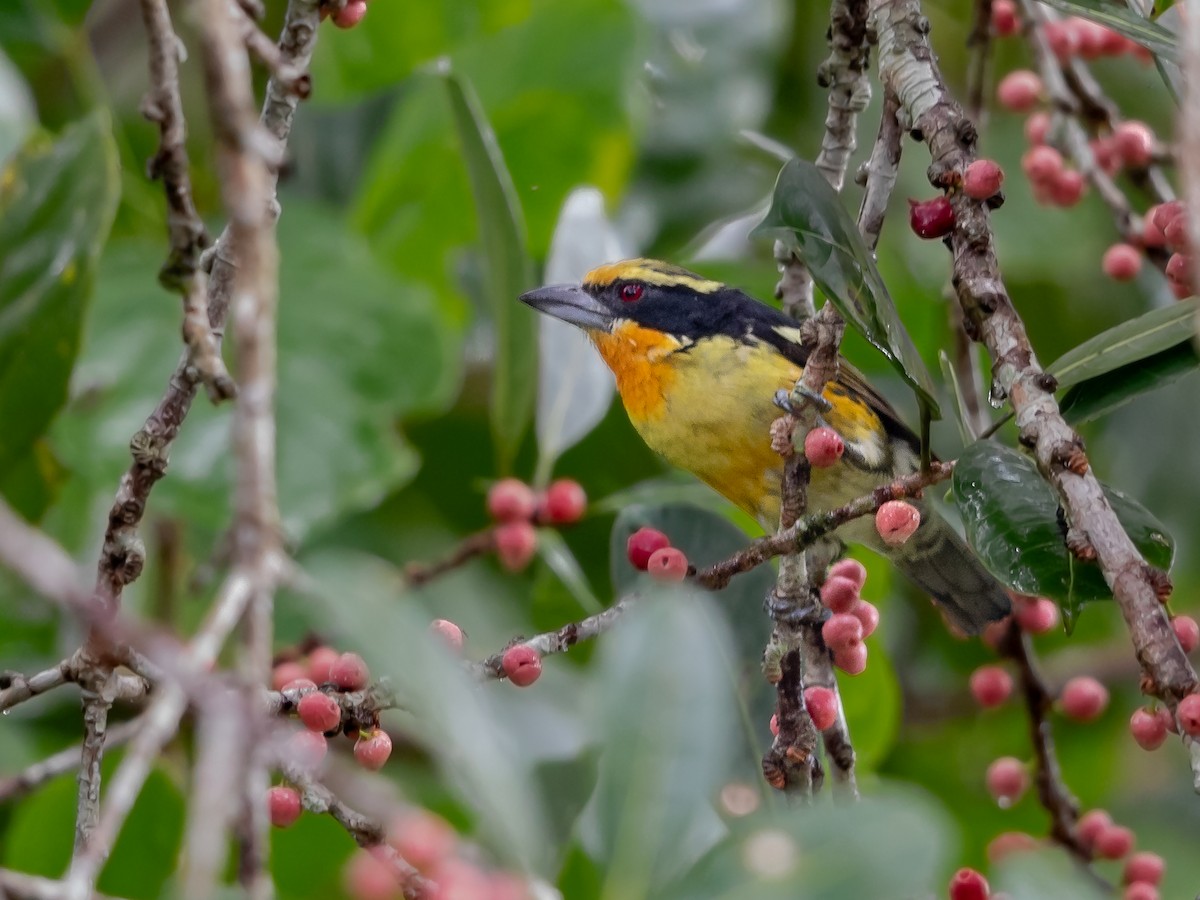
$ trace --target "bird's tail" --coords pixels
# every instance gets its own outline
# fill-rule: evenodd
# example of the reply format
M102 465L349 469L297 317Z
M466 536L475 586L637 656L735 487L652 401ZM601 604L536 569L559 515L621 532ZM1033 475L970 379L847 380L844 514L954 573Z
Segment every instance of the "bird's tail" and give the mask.
M949 523L928 505L923 505L921 524L915 534L901 546L889 549L887 554L904 574L918 586L929 593L955 624L969 634L978 634L989 623L1000 619L1011 613L1011 601L1005 589L986 569Z

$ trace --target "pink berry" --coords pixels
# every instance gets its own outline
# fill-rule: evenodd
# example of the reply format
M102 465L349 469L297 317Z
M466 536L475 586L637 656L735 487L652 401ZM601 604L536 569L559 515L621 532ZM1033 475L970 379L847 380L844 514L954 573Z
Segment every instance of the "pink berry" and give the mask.
M1026 121L1024 128L1024 132L1026 139L1031 146L1044 145L1048 136L1052 120L1049 112L1039 111L1031 114Z
M1029 782L1028 774L1021 761L1013 757L1000 757L989 765L986 775L987 790L997 801L1006 806L1015 802L1027 789Z
M1055 628L1059 621L1059 612L1056 604L1047 598L1033 598L1014 605L1014 617L1021 629L1031 634L1043 634Z
M1186 250L1189 245L1188 216L1181 215L1169 221L1164 230L1164 239L1167 246L1176 250Z
M943 237L953 230L955 223L955 213L949 200L943 195L923 201L909 200L910 212L910 225L915 234L924 239L935 239Z
M320 767L326 756L328 745L323 735L313 731L305 730L293 734L288 740L284 753L286 760L304 771L315 771Z
M1097 680L1089 676L1079 676L1069 680L1064 686L1060 698L1061 705L1064 715L1079 722L1092 721L1102 714L1108 704L1109 693L1106 687Z
M778 718L777 714L773 714L769 722L769 728L773 736L778 736L780 730Z
M1117 281L1129 281L1136 277L1142 265L1142 254L1136 247L1125 243L1117 243L1107 249L1102 259L1102 269L1105 275Z
M489 879L486 873L475 864L458 857L451 857L444 860L431 875L431 879L437 886L436 891L430 895L430 900L492 900L489 890Z
M1190 281L1182 281L1168 278L1168 285L1174 297L1179 300L1184 300L1190 298L1194 292Z
M365 731L355 743L354 752L355 758L360 765L369 770L376 771L382 768L390 756L392 749L392 741L389 735L383 730Z
M1095 838L1094 847L1097 856L1106 859L1114 860L1123 858L1131 852L1135 843L1134 833L1127 827L1116 825L1111 825L1101 831Z
M646 570L651 555L656 551L670 546L670 539L662 532L649 527L643 527L631 534L627 542L627 556L634 568L642 571Z
M1034 108L1039 102L1043 87L1040 77L1034 72L1027 70L1017 70L1006 75L1000 82L997 88L997 98L1001 106L1013 112L1026 112Z
M420 871L428 874L454 853L458 839L457 833L444 819L425 810L408 812L394 822L389 832L388 843L408 862Z
M1089 142L1089 148L1093 155L1096 165L1107 174L1112 175L1119 171L1123 163L1123 160L1115 140L1108 138L1099 138Z
M1130 884L1137 882L1141 882L1156 886L1160 883L1165 872L1165 861L1161 856L1152 852L1142 851L1132 855L1126 863L1123 873L1123 883Z
M919 526L921 518L918 509L904 501L888 501L881 505L876 515L876 530L886 545L895 546L905 543L915 532Z
M975 670L970 677L970 689L976 701L981 707L989 709L1002 705L1011 695L1013 688L1013 679L1007 671L999 666L993 665L986 665Z
M1038 841L1027 833L1016 831L1010 831L999 834L989 842L986 850L989 861L994 864L1014 854L1032 851L1038 849L1039 845Z
M837 697L833 690L820 686L810 686L804 690L804 697L806 708L817 730L824 731L833 725L837 718L838 704Z
M550 484L539 506L539 518L551 524L573 524L581 519L587 507L587 496L581 485L572 479L559 479Z
M1050 186L1051 197L1056 205L1066 208L1076 205L1082 198L1086 192L1086 181L1081 173L1073 169L1064 169L1058 175Z
M1182 201L1176 200L1156 205L1147 211L1147 215L1156 227L1165 234L1166 230L1172 221L1184 215L1185 211Z
M1049 22L1042 26L1042 33L1046 43L1059 61L1066 62L1079 51L1079 36L1073 27L1066 21Z
M1178 727L1175 718L1168 706L1163 705L1157 707L1154 711L1155 716L1162 722L1164 728L1170 733L1174 734L1178 733Z
M349 29L354 27L362 21L366 14L367 10L366 0L349 0L345 7L333 15L333 22L338 28Z
M977 159L968 165L963 175L963 189L966 194L974 199L985 200L998 193L1003 182L1004 174L1002 169L995 161L988 159Z
M1021 162L1022 169L1028 178L1036 184L1051 184L1063 170L1064 166L1063 156L1055 148L1042 144L1032 147L1023 154Z
M311 679L302 677L287 683L282 689L285 692L306 692L314 689L318 686Z
M1069 20L1079 35L1079 55L1087 60L1094 60L1104 55L1108 42L1107 29L1093 21L1077 17Z
M430 625L430 632L439 636L452 651L459 652L464 648L465 637L461 628L453 622L440 618L434 620Z
M856 617L862 625L864 639L870 636L877 629L879 622L879 612L877 607L865 600L860 599L851 607L850 614Z
M843 454L845 447L844 441L838 433L831 428L825 427L818 427L810 430L805 437L804 444L804 453L811 466L818 468L826 468L835 465Z
M1140 707L1131 715L1129 727L1132 735L1137 744L1144 750L1151 751L1161 746L1166 739L1168 731L1165 721L1156 713Z
M859 585L849 578L838 575L827 577L820 589L820 594L823 605L835 613L841 613L848 612L859 598Z
M292 825L299 817L302 811L302 805L300 795L295 789L285 786L274 786L269 789L267 795L270 820L275 827L286 828Z
M1143 215L1142 222L1142 244L1147 247L1160 247L1165 246L1166 242L1165 236L1160 228L1154 223L1153 216L1158 207L1156 206L1151 208Z
M1133 167L1144 167L1151 161L1155 140L1153 131L1143 122L1130 120L1120 123L1113 132L1114 142L1117 150L1126 165Z
M988 900L990 893L990 886L982 874L974 869L962 868L957 871L950 882L948 895L950 900Z
M1019 31L1020 25L1014 0L993 0L991 8L991 24L993 32L997 37L1011 37Z
M306 677L308 673L307 668L302 664L293 660L276 665L272 671L272 689L277 691L282 690L288 685L293 682Z
M830 617L822 626L822 637L827 647L836 652L842 649L861 642L863 638L863 629L861 621L856 617L847 613L839 613Z
M648 559L646 570L649 575L657 581L668 582L682 582L688 573L688 561L686 556L679 548L667 547L654 551Z
M1167 278L1182 283L1190 283L1192 275L1192 260L1190 256L1176 251L1168 260L1165 271Z
M1177 713L1179 724L1186 735L1193 736L1200 735L1200 694L1192 694L1183 698L1178 704Z
M519 571L527 566L534 556L537 546L537 534L533 525L527 521L512 521L497 525L494 535L497 554L502 565L506 569L513 572Z
M843 647L834 652L834 665L843 670L847 674L852 676L860 674L866 669L868 653L866 644L860 641Z
M541 657L536 650L528 646L519 644L508 648L503 654L501 662L504 673L513 684L519 687L525 687L533 684L540 676L542 669Z
M525 521L531 520L537 508L537 500L533 490L528 485L516 478L505 478L493 484L488 492L486 503L489 515L498 522Z
M354 900L402 900L403 894L396 872L379 847L357 849L350 857L342 873L347 895Z
M369 681L369 670L366 663L357 653L348 652L340 655L334 663L330 671L330 679L340 690L349 691L356 691L365 688Z
M1147 882L1137 881L1128 885L1122 895L1123 900L1160 900L1161 895L1157 887Z
M1076 828L1077 835L1081 843L1087 848L1092 849L1100 833L1113 826L1113 822L1110 815L1102 809L1094 809L1085 813L1079 818Z
M1183 651L1189 654L1195 650L1200 643L1200 626L1194 618L1184 615L1176 615L1171 620L1172 627Z
M326 694L318 691L304 695L300 700L297 708L300 719L310 731L321 733L331 731L339 726L341 718L341 710L336 700Z
M333 664L340 655L337 651L330 647L322 646L315 649L308 654L308 675L318 685L330 682L330 671Z
M829 577L845 577L854 582L857 588L861 590L867 578L867 570L863 564L857 560L846 558L838 561L831 566L828 573Z

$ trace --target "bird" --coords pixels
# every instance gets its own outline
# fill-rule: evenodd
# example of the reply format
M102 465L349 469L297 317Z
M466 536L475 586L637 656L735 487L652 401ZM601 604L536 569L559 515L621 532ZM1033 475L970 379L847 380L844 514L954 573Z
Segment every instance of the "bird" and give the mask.
M784 462L770 440L771 423L782 414L774 399L778 390L791 391L803 373L807 354L797 320L737 289L660 260L637 258L597 266L577 284L551 284L522 293L519 299L539 312L581 328L612 373L629 420L644 442L671 464L692 473L770 531L778 527ZM822 391L828 407L820 416L844 440L844 454L834 466L812 470L807 496L809 510L832 509L919 469L920 441L888 403L849 362L839 358L838 375ZM972 635L1012 612L1010 597L941 514L928 504L916 499L922 520L914 536L898 547L884 544L869 516L851 521L838 530L839 537L882 554L939 605L953 625Z

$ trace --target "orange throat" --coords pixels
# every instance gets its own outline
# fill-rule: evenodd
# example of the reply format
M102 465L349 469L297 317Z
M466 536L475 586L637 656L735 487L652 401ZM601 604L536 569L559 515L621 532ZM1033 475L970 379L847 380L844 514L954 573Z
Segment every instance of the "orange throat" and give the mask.
M666 397L676 376L674 368L665 361L672 353L682 348L683 344L673 336L640 326L627 320L619 320L610 332L594 330L587 333L615 377L618 390L628 413L635 422L656 419L664 415L667 407Z

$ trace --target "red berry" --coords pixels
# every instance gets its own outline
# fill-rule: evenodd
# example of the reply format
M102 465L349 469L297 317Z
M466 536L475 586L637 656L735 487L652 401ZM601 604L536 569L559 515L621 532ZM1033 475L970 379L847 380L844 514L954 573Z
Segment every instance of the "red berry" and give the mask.
M1170 709L1167 706L1163 705L1158 707L1153 711L1157 718L1162 722L1165 729L1170 733L1174 734L1178 733L1178 727L1175 719Z
M1129 281L1136 277L1142 265L1142 254L1136 247L1125 243L1117 243L1107 249L1102 259L1102 271L1109 277L1117 281Z
M489 879L486 873L476 865L458 857L451 857L444 860L431 875L431 880L438 886L430 896L430 900L492 900L489 890Z
M879 623L879 610L868 601L859 599L851 608L850 614L856 617L862 625L864 639L874 633Z
M662 532L649 527L643 527L631 534L627 542L627 555L631 564L638 570L645 571L651 555L656 551L670 546L670 539Z
M362 21L366 14L367 10L366 0L349 0L344 8L333 15L333 22L339 29L349 29L354 27Z
M328 695L318 691L304 695L300 700L297 708L300 719L310 731L321 733L331 731L339 726L341 718L341 711L337 701Z
M1113 175L1121 168L1123 161L1115 140L1107 138L1098 138L1088 143L1097 166L1107 174Z
M1044 144L1049 134L1052 119L1049 113L1043 111L1039 111L1031 114L1026 121L1024 131L1026 139L1030 145L1035 146Z
M1082 198L1086 192L1086 182L1082 174L1076 170L1070 169L1064 169L1058 175L1050 186L1051 197L1056 205L1066 208L1076 205Z
M988 159L977 159L968 165L963 175L963 189L966 194L974 199L985 200L998 193L1003 182L1004 174L1002 169L995 161Z
M1135 843L1134 833L1127 827L1116 825L1111 825L1101 831L1095 838L1094 847L1097 856L1106 859L1114 860L1123 858L1131 852Z
M861 621L856 617L847 613L839 613L830 617L822 626L822 637L827 647L835 652L861 642L863 638L863 627Z
M864 565L857 560L846 558L838 561L831 566L828 573L828 577L845 577L853 581L859 590L864 585L867 577L867 571Z
M820 594L823 605L835 613L841 613L848 612L859 599L859 585L849 578L841 575L832 575L827 577L820 590Z
M1040 77L1034 72L1027 70L1017 70L1006 75L1000 82L997 88L997 98L1002 107L1014 112L1026 112L1034 108L1039 102L1043 87Z
M1087 848L1092 849L1100 833L1111 827L1113 823L1110 815L1102 809L1094 809L1083 814L1079 819L1076 827L1077 835L1081 843Z
M1143 122L1130 120L1119 124L1114 131L1113 138L1117 151L1127 166L1136 167L1144 167L1151 161L1155 140L1153 131Z
M1194 618L1184 615L1176 615L1171 620L1172 627L1184 652L1190 654L1200 643L1200 626Z
M1059 621L1059 612L1056 604L1047 598L1031 598L1014 605L1014 617L1021 629L1031 634L1043 634L1055 628Z
M1038 184L1050 185L1055 181L1064 168L1064 162L1061 153L1055 148L1042 144L1032 147L1023 154L1021 162L1022 169L1031 182Z
M573 524L581 519L587 507L587 496L581 485L572 479L560 479L553 482L547 489L539 507L539 517L550 524Z
M434 619L430 626L430 632L439 636L452 651L459 652L464 648L465 637L461 628L454 623L444 619Z
M1161 895L1158 889L1155 885L1146 882L1136 881L1127 886L1122 896L1124 900L1160 900Z
M542 669L542 663L541 658L537 651L528 646L517 644L504 651L501 662L504 673L513 684L519 687L525 687L533 684L540 676Z
M1168 729L1165 720L1155 713L1143 708L1139 708L1131 715L1129 728L1134 739L1142 749L1150 751L1157 749L1166 740Z
M804 690L804 697L806 708L817 730L824 731L833 725L837 718L838 706L837 696L833 690L820 686L810 686Z
M866 669L868 654L866 643L860 642L848 645L834 651L834 665L843 670L847 674L852 676L860 674Z
M1164 230L1164 239L1167 246L1176 250L1186 250L1189 244L1188 217L1181 214L1168 222Z
M340 654L331 647L322 646L311 651L308 658L309 677L318 685L323 684L330 681L330 669Z
M1146 214L1158 229L1165 234L1166 230L1172 221L1184 215L1185 211L1182 201L1174 200L1151 207Z
M647 563L647 573L657 581L668 582L682 582L688 573L688 561L686 556L679 548L668 547L653 551Z
M347 895L354 900L402 900L403 894L397 875L389 861L385 858L379 847L358 849L350 857L342 873Z
M780 729L777 715L773 714L769 722L769 728L773 736L778 736Z
M365 731L355 743L354 752L355 759L365 768L372 771L376 771L382 768L390 756L392 749L392 742L390 736L383 730Z
M314 771L318 769L326 756L328 747L327 742L323 735L312 731L305 730L293 734L288 740L284 755L288 761L305 771Z
M994 864L1016 853L1032 851L1038 849L1039 845L1038 841L1027 833L1015 831L1000 833L989 842L986 850L989 861Z
M272 689L277 691L282 690L291 683L306 677L308 673L307 668L299 662L289 661L276 665L272 671Z
M956 872L950 883L948 895L950 900L988 900L990 893L990 887L983 875L974 869L962 868Z
M1108 45L1107 29L1095 22L1082 18L1076 17L1069 20L1075 29L1079 37L1079 53L1085 60L1095 60L1104 54Z
M364 660L356 653L348 652L340 655L334 663L330 671L330 679L340 690L355 691L365 688L369 681L369 670Z
M1160 228L1154 223L1153 216L1158 207L1156 206L1151 208L1143 215L1142 222L1142 244L1147 247L1158 247L1165 246L1166 242L1165 236Z
M445 820L431 813L422 810L407 813L394 822L390 830L388 842L406 861L424 873L429 873L454 853L458 838L457 833Z
M1200 736L1200 694L1192 694L1183 698L1179 703L1176 711L1180 726L1186 735L1193 736Z
M493 484L488 492L486 503L489 515L498 522L525 521L531 520L537 508L537 499L533 490L528 485L516 478L505 478Z
M1167 278L1182 283L1190 283L1192 275L1192 260L1190 256L1176 251L1168 260L1165 271Z
M292 825L299 817L302 811L301 797L294 788L283 786L274 786L269 789L267 796L270 820L275 827L286 828Z
M1021 796L1027 788L1029 783L1028 773L1021 761L1013 757L1000 757L989 765L986 775L986 782L989 793L1004 806L1009 806Z
M985 665L975 670L970 677L970 689L977 703L984 708L993 708L1002 705L1011 695L1013 688L1013 679L1007 671L999 666L993 665Z
M955 226L955 213L949 200L943 195L924 201L909 200L910 210L910 227L920 237L926 239L940 238L950 233Z
M1190 298L1194 292L1190 281L1182 281L1168 278L1168 285L1174 297L1179 300L1184 300Z
M904 501L888 501L881 505L876 515L876 529L883 541L890 546L897 546L906 542L915 532L919 526L921 517L919 511L912 505Z
M1073 27L1066 21L1049 22L1042 26L1042 34L1047 44L1058 60L1065 62L1079 50L1079 36Z
M812 428L806 435L804 442L804 453L811 466L818 468L826 468L835 465L843 454L845 447L844 441L838 433L831 428L825 427Z
M496 527L494 535L497 554L503 567L508 570L515 572L525 568L534 556L537 546L537 534L533 525L526 521L513 521L501 524Z
M1130 884L1138 881L1152 885L1159 885L1165 872L1165 861L1161 856L1153 852L1141 851L1130 856L1123 871L1123 883Z
M1106 687L1097 680L1089 676L1079 676L1069 680L1064 686L1060 698L1063 713L1069 718L1082 722L1092 721L1103 713L1108 704L1109 693Z
M1015 0L993 0L991 8L991 22L993 33L998 37L1008 37L1017 33L1020 27Z

